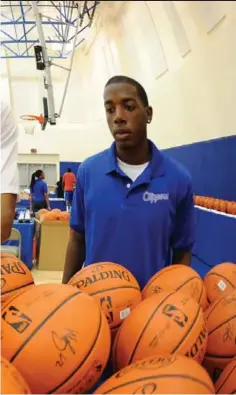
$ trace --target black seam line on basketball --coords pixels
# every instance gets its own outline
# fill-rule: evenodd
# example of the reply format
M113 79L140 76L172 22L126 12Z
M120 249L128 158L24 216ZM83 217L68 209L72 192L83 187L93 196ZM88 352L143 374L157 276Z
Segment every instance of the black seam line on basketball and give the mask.
M226 281L231 285L233 289L236 289L236 288L233 283L232 284L230 280L229 280L221 274L216 273L212 272L208 274L208 277L212 275L214 275L224 279Z
M208 357L212 358L223 359L223 360L226 359L230 359L228 360L235 358L235 354L227 356L220 356L222 355L218 356L220 355L210 354L206 353L205 355L205 359Z
M121 265L117 263L111 262L105 262L103 263L97 263L93 264L96 265L100 264L98 265L103 266L114 264L124 270L124 269L128 271L133 275L129 270L125 268ZM93 265L88 265L83 268L83 273L86 273L90 268L91 270L91 266Z
M47 393L51 394L54 393L61 387L67 383L67 381L71 379L74 375L81 367L84 363L91 352L96 344L100 331L102 324L102 313L100 309L99 311L99 324L98 328L94 341L91 346L87 353L83 359L77 367L68 375L66 379L62 380L64 381L58 385Z
M134 286L118 286L120 287L108 288L104 289L91 293L88 294L91 296L93 296L100 293L114 290L123 288L126 289L134 289L140 292L140 289Z
M80 291L79 291L72 295L71 295L66 299L62 302L52 311L48 315L34 330L24 342L18 349L15 354L11 357L10 362L13 362L18 355L26 345L31 339L42 327L62 306L71 300L71 299L80 294L84 294Z
M198 276L194 276L187 280L176 289L176 291L178 291L185 285L191 281L196 278L201 281L201 280ZM198 299L198 303L201 299L202 294L203 290L203 285L202 288L199 300Z
M151 278L149 283L146 283L148 284L144 287L143 292L145 288L151 286L152 283L158 278L159 278L167 272L170 270L165 270L165 272L161 273L159 272L155 275L153 277L151 281ZM176 265L170 265L169 269L171 268L177 269L179 268L174 266Z
M176 349L172 350L173 351L169 353L172 354L177 351L182 344L186 338L188 334L189 334L196 322L198 318L201 311L201 306L199 306L198 309L197 313L187 332L184 335L184 336L180 342L175 348Z
M149 318L147 322L141 332L135 346L128 362L127 365L129 365L132 361L138 347L139 343L141 340L143 335L149 324L155 315L157 311L160 307L169 297L174 295L177 292L175 291L174 291L164 298L155 309Z
M215 331L221 327L222 325L226 324L233 319L236 318L236 315L234 315L230 317L215 328L207 333L209 334L207 335L210 335Z
M216 300L213 306L212 304L212 308L207 316L205 313L205 317L207 320L215 309L225 296L226 295L222 295L217 301ZM210 301L209 302L210 304Z
M34 283L34 281L33 281L29 283L28 283L16 288L13 289L15 290L10 290L3 292L1 292L1 295L4 295L9 293L12 292L16 291L22 288L26 287L30 285L33 285Z
M228 374L225 379L222 383L220 387L219 387L217 392L215 393L219 393L219 392L226 382L229 377L236 368L236 365L234 366L233 367Z
M211 387L206 383L197 378L193 377L189 375L179 374L165 374L167 375L161 374L163 375L156 375L148 376L130 381L128 381L115 387L110 388L106 391L102 393L104 394L108 394L117 389L130 384L137 383L141 381L144 381L156 379L180 378L185 379L196 382L203 386L212 392L212 389L214 388ZM101 384L101 388L103 385L104 384Z
M114 357L113 362L114 366L114 370L117 371L117 356L118 344L121 331L121 327L118 331L118 333L117 333L114 341L115 343L114 342L115 347L113 351Z
M17 292L16 295L9 298L5 301L3 301L5 302L1 301L3 305L2 308L2 310L3 310L17 298L20 296ZM27 292L27 291L28 290L24 291Z

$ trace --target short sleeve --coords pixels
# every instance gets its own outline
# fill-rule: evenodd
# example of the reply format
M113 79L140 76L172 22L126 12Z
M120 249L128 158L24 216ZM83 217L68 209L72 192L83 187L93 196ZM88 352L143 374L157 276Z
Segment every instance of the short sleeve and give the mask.
M173 233L171 239L171 247L173 250L176 249L187 251L191 250L194 244L195 240L195 229L194 206L194 202L191 178L185 182L185 183L181 185L181 196L177 205L176 212L174 227Z
M5 103L1 101L1 166L0 170L1 178L1 193L19 194L19 180L17 163L18 147L18 128L9 106Z
M84 233L85 231L85 218L84 214L85 210L84 203L84 171L83 166L80 166L77 173L76 180L76 185L73 197L70 220L70 225L71 229L72 229L79 233Z

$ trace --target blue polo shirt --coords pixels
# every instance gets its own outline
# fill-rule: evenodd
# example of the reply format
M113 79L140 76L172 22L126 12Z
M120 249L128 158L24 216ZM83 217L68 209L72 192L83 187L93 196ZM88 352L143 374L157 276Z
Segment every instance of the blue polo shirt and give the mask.
M43 180L39 179L35 182L33 189L31 187L30 191L33 196L33 201L37 202L41 202L45 201L45 197L44 194L47 193L48 193L48 189L47 185Z
M124 266L132 272L142 288L143 288L152 275L170 263L171 249L191 250L194 242L194 208L191 178L187 171L178 163L162 154L153 143L149 142L152 154L151 160L148 166L140 176L133 182L118 166L116 156L115 143L108 149L85 160L78 169L76 187L72 207L70 225L73 230L81 233L85 233L86 253L85 265L105 261L115 262Z

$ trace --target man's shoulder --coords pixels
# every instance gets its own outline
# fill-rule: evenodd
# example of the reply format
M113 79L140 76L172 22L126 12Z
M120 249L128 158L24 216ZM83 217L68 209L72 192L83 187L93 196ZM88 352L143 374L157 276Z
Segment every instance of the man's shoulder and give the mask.
M100 152L87 158L81 163L79 167L79 171L86 171L86 172L92 169L93 171L96 169L104 169L107 162L109 149L107 149L105 150Z

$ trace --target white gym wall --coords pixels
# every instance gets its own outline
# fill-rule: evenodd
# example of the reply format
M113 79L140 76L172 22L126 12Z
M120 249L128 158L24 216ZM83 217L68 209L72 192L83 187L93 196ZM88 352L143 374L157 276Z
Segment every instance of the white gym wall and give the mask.
M228 1L210 2L169 2L139 2L130 1L126 2L102 2L99 8L97 23L85 44L76 51L72 73L63 113L56 126L47 126L45 131L38 130L33 136L20 132L20 154L28 154L31 148L36 148L39 154L58 154L61 161L79 161L109 146L112 140L106 125L102 97L104 85L111 75L123 73L137 79L145 86L154 110L154 119L149 128L149 135L160 148L167 148L235 134L236 72L236 3ZM35 59L3 59L1 70L1 89L4 97L11 101L16 116L18 120L20 115L29 113L38 114L41 110L42 81L40 72L36 70ZM52 68L56 111L58 111L67 74L62 69ZM65 60L60 63L67 66L69 60Z

